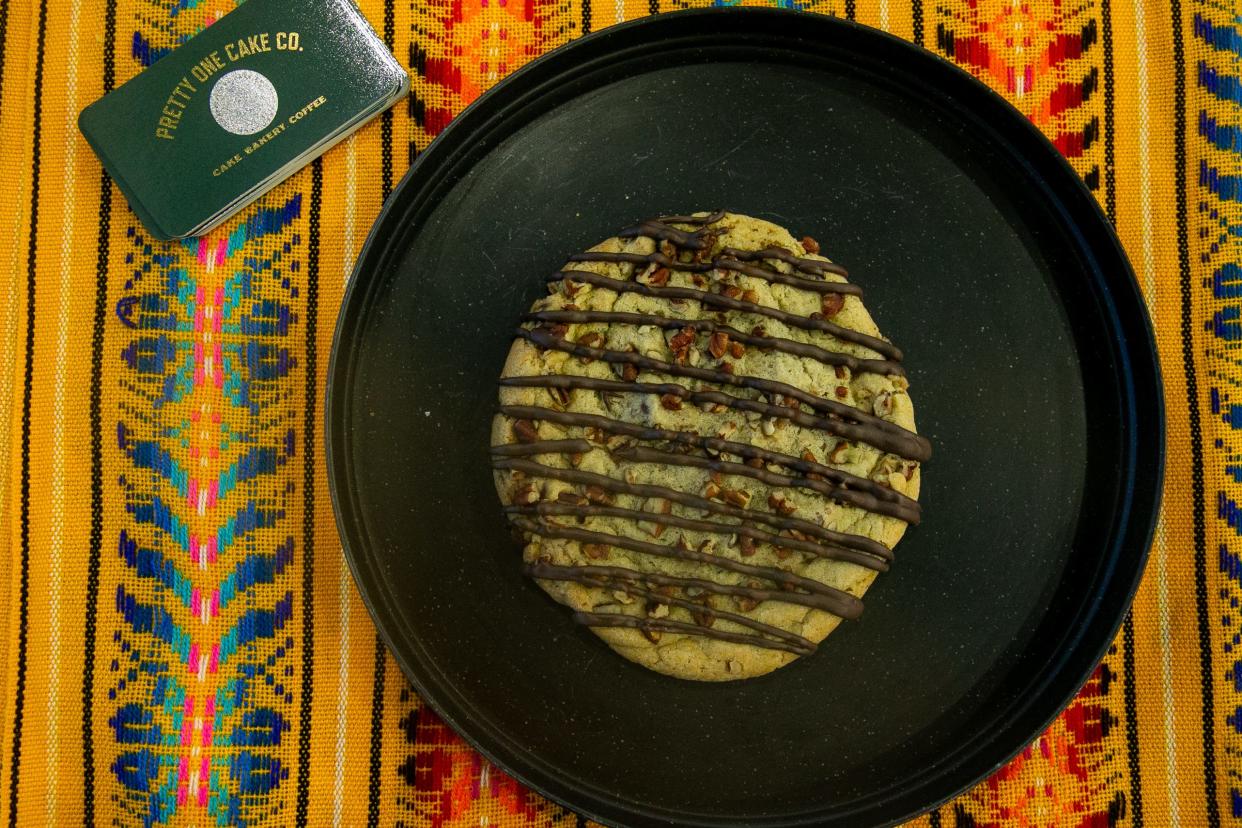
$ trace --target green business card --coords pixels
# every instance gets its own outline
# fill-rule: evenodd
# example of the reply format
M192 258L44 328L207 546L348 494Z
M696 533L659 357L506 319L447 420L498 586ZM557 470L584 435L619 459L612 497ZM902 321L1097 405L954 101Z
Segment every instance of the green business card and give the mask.
M81 112L79 127L145 225L156 238L177 238L205 233L407 93L410 79L350 0L249 0L139 75Z

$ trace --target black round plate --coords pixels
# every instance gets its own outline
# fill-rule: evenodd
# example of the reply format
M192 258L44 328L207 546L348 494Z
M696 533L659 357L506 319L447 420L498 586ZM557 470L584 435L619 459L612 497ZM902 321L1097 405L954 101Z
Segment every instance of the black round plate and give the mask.
M633 825L862 825L892 821L931 806L978 780L1027 743L1069 700L1109 645L1141 574L1163 474L1161 389L1151 331L1130 268L1108 224L1073 171L1025 119L967 74L899 40L841 21L807 14L731 9L678 13L611 28L551 53L508 78L463 113L420 157L386 205L359 261L338 325L327 397L331 486L347 556L377 625L416 688L453 727L502 767L545 794L605 822ZM666 679L614 655L523 576L493 488L487 451L498 376L517 320L565 258L643 217L720 207L764 217L816 238L863 285L880 328L906 351L919 427L936 449L924 475L924 521L900 543L894 568L870 591L862 620L842 626L814 655L760 679L720 685Z

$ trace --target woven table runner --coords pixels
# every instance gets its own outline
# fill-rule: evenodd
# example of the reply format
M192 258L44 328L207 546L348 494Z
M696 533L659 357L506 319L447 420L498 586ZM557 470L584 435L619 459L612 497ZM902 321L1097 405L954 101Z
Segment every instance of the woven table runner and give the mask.
M613 23L688 6L680 0L367 0L362 8L413 78L412 96L205 238L176 244L151 241L76 130L77 112L230 10L229 0L0 0L0 430L0 583L5 584L0 661L0 824L574 826L585 821L529 792L468 749L413 693L378 639L344 563L326 489L321 412L330 340L342 292L370 223L410 162L462 108L500 78L547 50ZM1130 254L1158 332L1168 409L1168 474L1163 511L1145 581L1119 637L1083 691L1051 728L990 780L919 820L929 826L1195 826L1242 822L1242 506L1242 143L1242 20L1226 0L777 0L779 4L853 19L912 40L968 70L1001 93L1048 135L1095 193Z

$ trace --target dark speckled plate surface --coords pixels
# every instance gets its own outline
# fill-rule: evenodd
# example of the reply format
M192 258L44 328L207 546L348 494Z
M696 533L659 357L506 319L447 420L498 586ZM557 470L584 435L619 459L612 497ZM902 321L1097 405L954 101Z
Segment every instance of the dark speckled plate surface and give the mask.
M459 117L420 158L387 204L360 259L340 319L330 372L328 435L331 480L347 556L380 630L420 692L462 734L510 772L562 802L611 823L720 825L875 824L910 815L961 790L1017 751L1069 700L1110 642L1141 573L1161 485L1162 411L1153 342L1129 266L1088 191L1032 126L969 76L906 44L838 20L770 11L715 10L658 17L584 38L514 74ZM523 576L491 483L487 448L499 374L516 320L565 258L645 216L719 207L768 218L815 238L865 288L873 317L906 354L919 427L937 450L924 475L924 521L898 546L896 565L868 592L863 619L841 626L814 655L760 679L723 685L684 683L651 673L613 654Z

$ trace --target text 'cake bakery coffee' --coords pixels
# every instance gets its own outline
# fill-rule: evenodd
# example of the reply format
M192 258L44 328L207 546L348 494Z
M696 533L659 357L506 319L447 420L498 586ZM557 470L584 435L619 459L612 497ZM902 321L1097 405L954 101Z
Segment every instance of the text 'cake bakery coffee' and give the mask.
M931 455L928 441L917 434L900 351L881 336L844 269L819 255L819 245L766 221L719 211L647 221L573 257L523 319L500 378L500 408L491 432L495 482L507 514L524 539L525 571L618 653L655 671L687 679L730 680L763 674L810 653L843 620L859 616L863 592L893 560L892 549L909 525L919 522L920 464Z

